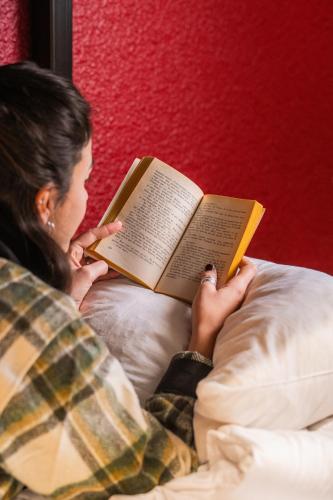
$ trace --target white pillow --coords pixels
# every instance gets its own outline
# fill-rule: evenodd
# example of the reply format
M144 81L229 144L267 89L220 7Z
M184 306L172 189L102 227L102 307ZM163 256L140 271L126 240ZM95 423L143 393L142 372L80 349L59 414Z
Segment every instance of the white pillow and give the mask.
M208 445L211 449L211 457L215 456L214 462L223 460L231 462L243 477L239 486L231 491L227 496L228 500L288 500L329 500L333 498L333 430L331 426L330 436L327 431L274 431L233 426L223 426L217 431L210 431L208 438Z
M227 423L269 429L301 429L333 414L333 278L326 274L303 268L281 265L257 260L258 272L250 287L242 307L227 319L216 343L213 360L215 369L198 386L197 414L207 419L207 430Z
M155 293L125 278L114 279L96 282L90 290L81 307L82 315L98 335L103 337L111 353L119 360L134 386L142 403L153 393L169 364L171 357L177 352L185 349L188 344L191 331L191 310L187 304L167 296Z

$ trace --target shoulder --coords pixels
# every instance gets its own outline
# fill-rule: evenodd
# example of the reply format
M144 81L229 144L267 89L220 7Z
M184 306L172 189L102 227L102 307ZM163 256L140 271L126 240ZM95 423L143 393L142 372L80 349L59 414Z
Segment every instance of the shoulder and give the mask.
M24 318L24 323L30 325L37 333L40 328L40 319L45 324L59 328L67 321L80 317L73 300L67 295L55 289L44 282L34 275L28 270L6 259L0 258L0 311L1 331L12 325L16 328L20 328L21 323L18 318ZM47 343L47 337L51 334L50 328L43 328L43 337Z
M6 259L0 258L0 415L29 372L41 364L38 369L45 370L47 366L54 365L56 360L62 358L65 351L71 350L76 352L76 357L81 362L81 357L77 353L83 345L88 347L84 350L88 352L82 363L86 363L86 358L92 359L98 355L104 356L104 346L87 324L83 320L73 301L69 296L50 286L41 280L26 269ZM63 364L59 369L63 371Z
M71 337L79 335L90 337L94 335L90 328L85 324L70 297L46 284L27 270L5 259L0 258L0 411L10 396L15 391L15 387L45 350L58 337L67 332Z

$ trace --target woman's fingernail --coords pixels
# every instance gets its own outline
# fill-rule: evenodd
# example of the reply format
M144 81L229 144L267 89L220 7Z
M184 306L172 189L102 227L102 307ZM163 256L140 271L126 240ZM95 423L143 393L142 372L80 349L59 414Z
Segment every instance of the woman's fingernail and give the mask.
M116 220L118 221L115 221L115 224L120 227L122 226L122 222L120 220Z
M209 271L213 270L215 266L212 264L207 264L205 268L205 271Z

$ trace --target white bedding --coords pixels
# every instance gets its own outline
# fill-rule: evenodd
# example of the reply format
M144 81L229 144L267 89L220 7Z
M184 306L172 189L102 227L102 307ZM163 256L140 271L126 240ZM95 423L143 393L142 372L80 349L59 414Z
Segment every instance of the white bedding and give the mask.
M333 419L310 430L300 430L333 414L333 278L323 273L307 269L256 260L258 271L241 308L228 318L220 334L214 354L214 370L199 386L195 420L196 443L200 459L206 462L197 473L171 482L137 498L151 499L274 500L333 500ZM167 296L156 294L123 278L108 283L96 283L83 303L83 314L96 332L103 336L110 350L120 361L143 401L154 388L168 364L171 355L186 346L190 330L190 309L188 305Z

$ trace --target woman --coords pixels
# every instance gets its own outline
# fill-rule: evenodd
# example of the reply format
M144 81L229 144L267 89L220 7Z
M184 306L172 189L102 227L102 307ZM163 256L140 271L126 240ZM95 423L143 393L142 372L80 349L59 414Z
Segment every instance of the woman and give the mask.
M71 83L30 63L0 67L0 372L0 498L12 498L25 487L32 491L57 498L107 498L116 493L132 494L147 491L156 485L197 469L197 460L193 444L192 420L196 385L210 370L213 348L217 334L228 314L238 307L255 272L253 265L244 261L237 276L222 289L216 290L216 272L213 265L208 265L193 305L193 331L188 351L175 355L155 394L148 401L145 410L141 409L133 388L118 363L82 319L70 295L78 306L94 280L108 272L104 262L84 265L83 248L95 240L119 230L120 225L113 224L92 230L73 242L71 240L85 214L87 199L85 184L92 169L90 107Z

